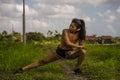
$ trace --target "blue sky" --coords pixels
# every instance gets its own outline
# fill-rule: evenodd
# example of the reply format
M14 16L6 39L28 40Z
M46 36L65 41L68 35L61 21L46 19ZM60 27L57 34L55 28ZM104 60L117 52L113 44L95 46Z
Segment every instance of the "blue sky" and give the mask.
M25 0L26 2L26 32L40 32L46 35L47 31L49 30L53 31L57 30L61 33L63 29L68 28L69 25L72 19L75 18L84 19L86 24L86 27L87 35L91 35L95 34L98 36L107 35L116 36L120 36L120 31L119 33L120 27L120 0ZM13 27L15 31L22 33L22 0L0 0L0 33L4 30L5 30L10 33L12 32L12 27Z

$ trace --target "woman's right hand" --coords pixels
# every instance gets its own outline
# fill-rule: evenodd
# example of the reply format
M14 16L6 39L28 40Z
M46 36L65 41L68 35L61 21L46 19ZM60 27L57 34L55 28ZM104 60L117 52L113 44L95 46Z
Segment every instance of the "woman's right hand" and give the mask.
M74 51L69 51L68 50L67 55L71 56L73 53L74 55Z

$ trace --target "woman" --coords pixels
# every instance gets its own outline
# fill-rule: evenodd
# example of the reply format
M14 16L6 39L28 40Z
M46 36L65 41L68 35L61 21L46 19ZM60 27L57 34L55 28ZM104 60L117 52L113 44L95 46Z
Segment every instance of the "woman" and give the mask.
M73 19L69 27L69 29L64 29L62 34L61 43L56 50L57 51L48 55L48 56L41 60L28 65L21 68L14 73L16 73L23 72L29 69L35 68L36 67L41 66L54 61L64 58L69 59L73 58L71 59L77 58L77 63L74 68L74 72L77 73L81 73L80 65L81 65L84 59L86 52L84 48L84 43L86 32L85 28L85 24L84 20L75 18L76 19ZM79 44L76 44L77 43Z

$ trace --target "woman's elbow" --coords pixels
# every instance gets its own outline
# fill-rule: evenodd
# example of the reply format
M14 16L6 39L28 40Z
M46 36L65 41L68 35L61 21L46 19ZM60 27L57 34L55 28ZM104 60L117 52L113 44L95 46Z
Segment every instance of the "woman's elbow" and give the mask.
M81 50L82 54L86 56L86 51L87 50L83 49Z

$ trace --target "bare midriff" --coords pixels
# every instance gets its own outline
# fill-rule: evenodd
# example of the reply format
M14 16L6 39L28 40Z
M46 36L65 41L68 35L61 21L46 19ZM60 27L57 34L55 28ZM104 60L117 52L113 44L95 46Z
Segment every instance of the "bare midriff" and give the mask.
M61 41L61 45L60 43L59 47L65 50L69 50L73 48L72 47L68 45L63 41Z

